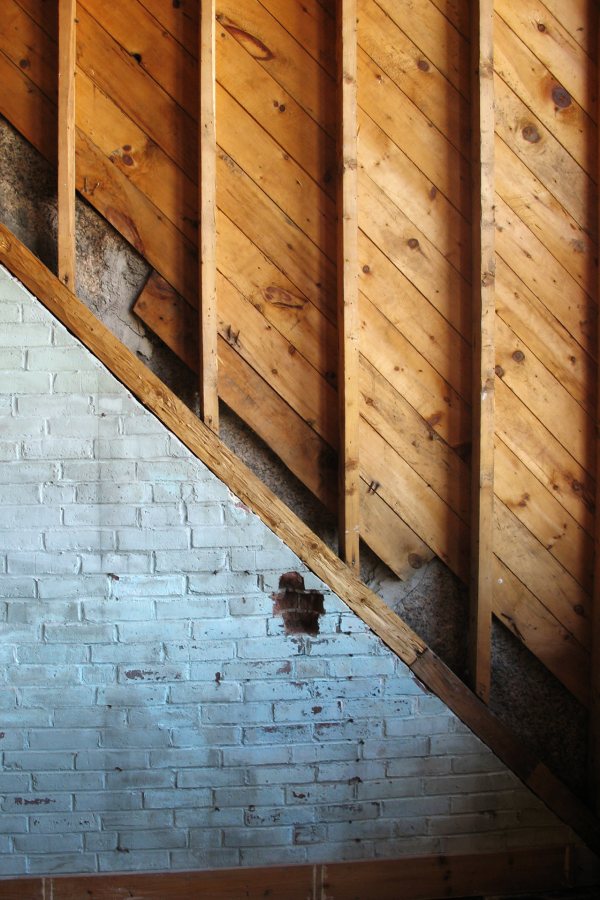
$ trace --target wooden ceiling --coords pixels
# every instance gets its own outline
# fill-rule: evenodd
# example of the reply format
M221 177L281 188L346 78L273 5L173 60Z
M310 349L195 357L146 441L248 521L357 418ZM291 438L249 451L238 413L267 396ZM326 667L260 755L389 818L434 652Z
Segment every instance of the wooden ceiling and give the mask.
M494 612L581 701L588 702L595 485L596 321L596 85L594 4L589 0L496 0L494 24L496 243ZM435 553L465 582L469 577L472 346L471 227L471 92L468 0L358 0L358 161L361 537L403 578ZM219 393L329 509L337 503L336 134L335 3L313 0L217 0L217 265ZM141 319L192 368L196 368L198 107L196 2L78 0L77 19L76 187L138 250L156 270L134 307ZM56 152L56 4L47 0L4 0L0 52L0 111L52 162Z

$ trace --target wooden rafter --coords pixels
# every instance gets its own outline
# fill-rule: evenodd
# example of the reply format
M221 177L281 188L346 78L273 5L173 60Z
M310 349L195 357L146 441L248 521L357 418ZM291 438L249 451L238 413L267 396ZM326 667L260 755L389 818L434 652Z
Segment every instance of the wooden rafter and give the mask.
M337 261L338 325L338 399L339 421L339 534L340 555L355 572L359 570L360 475L359 462L359 330L358 297L357 139L357 0L338 0L337 8L338 42L338 101L340 113L338 151L339 178L338 193L338 246Z
M218 385L216 256L216 107L215 46L215 0L198 0L201 6L199 19L199 72L200 76L199 151L199 271L200 300L199 304L200 404L202 418L211 429L219 433Z
M76 183L75 134L75 76L76 54L76 0L59 0L58 6L59 36L58 77L58 272L61 281L74 290L75 286L75 188Z
M592 639L589 730L588 761L588 781L595 810L600 812L600 511L600 363L596 377L596 400L597 404L595 437L596 467L595 542L594 565L594 577L592 601ZM597 142L597 170L600 175L600 142ZM597 327L597 348L600 348L600 316L598 316ZM597 297L600 298L600 272L597 284ZM600 49L600 26L597 35L597 44ZM600 97L598 103L598 121L600 121ZM600 79L598 79L597 90L600 85ZM600 351L597 358L600 360Z
M489 700L491 676L491 627L493 592L494 468L495 395L494 391L495 345L494 339L495 309L494 138L493 30L493 0L473 0L472 72L473 76L472 103L473 152L472 165L473 202L472 285L473 323L473 427L471 553L471 628L470 641L471 675L474 690L485 702Z

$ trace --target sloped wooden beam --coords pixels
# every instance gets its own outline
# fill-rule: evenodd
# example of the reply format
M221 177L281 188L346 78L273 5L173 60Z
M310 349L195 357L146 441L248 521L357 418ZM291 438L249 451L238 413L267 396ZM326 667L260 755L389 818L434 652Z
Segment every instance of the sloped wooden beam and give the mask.
M473 438L472 471L470 648L470 670L473 689L485 703L489 700L491 677L491 630L493 593L494 459L495 404L494 397L495 357L494 334L495 302L494 145L493 22L493 0L472 0L472 123L473 143L472 166L472 255L473 365Z
M58 0L58 42L59 48L58 61L58 272L60 280L75 291L75 193L76 189L75 156L75 77L76 55L76 0Z
M359 332L358 293L357 137L357 0L337 0L338 54L338 104L339 108L338 155L339 174L338 193L338 249L337 256L338 334L339 477L339 541L340 555L353 571L359 572L360 479L359 458Z
M199 73L200 77L199 144L199 284L200 288L199 317L200 383L199 387L201 415L207 426L217 433L219 429L217 333L216 240L216 82L215 59L215 0L197 0L200 4L199 29Z
M74 336L84 344L133 395L170 430L283 540L411 670L431 692L432 690L529 787L596 852L600 852L600 823L587 806L548 770L489 710L463 683L380 598L361 582L345 564L278 498L160 380L94 316L88 308L37 259L5 226L0 223L0 264L6 266Z

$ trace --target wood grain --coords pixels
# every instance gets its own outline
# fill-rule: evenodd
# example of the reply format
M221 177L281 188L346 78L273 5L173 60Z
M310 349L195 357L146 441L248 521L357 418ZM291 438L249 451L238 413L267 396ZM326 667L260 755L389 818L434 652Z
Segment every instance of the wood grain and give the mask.
M61 281L75 290L75 261L76 247L75 224L75 187L76 183L75 132L75 71L76 49L76 0L59 0L58 7L59 30L58 79L58 209L57 216L58 238L58 273Z

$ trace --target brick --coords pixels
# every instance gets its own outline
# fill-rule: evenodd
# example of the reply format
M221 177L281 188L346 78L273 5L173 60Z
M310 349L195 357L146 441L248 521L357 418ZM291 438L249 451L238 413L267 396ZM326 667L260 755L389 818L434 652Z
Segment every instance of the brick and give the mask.
M36 483L51 480L57 476L58 472L58 468L57 464L50 462L31 462L19 460L13 463L8 463L0 468L0 484L10 484Z
M234 703L242 700L242 693L241 686L233 683L220 684L214 683L193 683L182 685L175 685L171 686L170 701L174 704L180 703L187 704L219 703L228 702ZM193 677L193 665L192 667L192 679Z
M149 502L151 495L151 485L134 481L126 483L99 481L92 481L76 485L77 502L84 504L135 504Z
M46 551L82 551L86 552L105 550L114 550L116 546L116 537L114 531L98 527L94 529L79 529L75 531L67 529L54 530L44 536Z
M28 861L28 872L32 875L47 875L48 871L55 875L62 873L75 873L79 874L97 872L96 854L78 852L78 853L47 854L30 857Z
M158 828L169 828L173 823L173 810L140 810L138 811L119 811L103 813L101 817L104 830L141 829Z
M470 793L475 794L490 791L500 791L512 789L519 786L518 779L510 772L506 771L501 773L491 774L486 773L480 774L458 775L451 775L424 779L424 792L428 794L451 794Z
M227 550L201 548L187 551L156 551L156 572L172 572L176 571L187 572L214 572L224 568L227 557Z
M40 792L47 791L58 791L63 790L78 791L99 790L103 788L104 776L100 773L77 772L71 771L69 772L46 772L34 774L32 778L34 788Z
M254 847L259 848L267 846L284 846L292 843L292 828L287 826L279 827L268 827L257 829L247 829L231 828L226 830L224 834L224 842L225 846L236 847Z
M387 764L387 776L392 777L443 775L451 773L451 759L447 757L418 757L407 757L395 760L389 760Z
M155 605L157 619L203 618L221 618L226 615L227 607L227 601L223 598L213 598L207 597L202 599L190 597L180 600L157 600Z
M151 829L139 831L121 831L119 835L119 847L125 850L151 849L155 848L159 850L185 847L187 843L187 835L185 831L170 828L168 829Z
M310 724L294 725L275 724L270 726L257 727L253 726L246 726L244 729L244 743L249 744L273 744L277 743L292 744L298 742L304 742L312 740L312 728Z
M301 864L306 862L306 848L302 847L287 847L277 846L272 848L254 847L246 849L242 848L240 854L241 866L263 866L293 864Z
M92 622L114 622L131 620L148 621L154 618L154 602L148 598L139 600L129 599L125 602L102 599L95 600L84 600L82 604L83 619Z
M47 709L52 706L56 708L78 706L86 706L94 703L94 690L86 686L70 686L66 687L61 684L59 688L52 684L46 684L46 680L43 676L39 682L45 686L24 688L20 691L23 706L40 707Z
M19 875L25 874L26 868L26 862L25 858L15 856L14 854L8 857L0 857L0 876Z
M292 771L289 765L283 766L277 766L272 764L265 758L264 763L270 763L252 767L248 772L246 782L251 785L256 785L289 784L291 774L296 784L312 784L316 779L316 768L313 766L295 764Z
M241 786L246 784L246 770L242 768L223 769L205 768L187 768L177 773L177 787L185 789L188 788L208 788Z
M429 755L429 738L425 736L391 738L380 740L366 740L362 746L362 756L366 759L380 758L395 759L399 757L406 757L425 756Z
M17 416L11 417L7 415L2 417L2 423L0 432L4 441L14 440L19 441L27 439L32 439L40 437L44 434L44 425L43 420L21 416Z
M113 587L114 596L118 598L150 596L182 596L185 592L185 586L183 577L178 575L153 575L151 576L123 576Z
M119 644L95 645L91 646L91 655L92 663L106 663L149 664L161 662L162 656L162 645L158 643L136 644L123 643Z
M18 460L20 453L20 445L14 440L12 441L0 441L0 461L5 462L13 462Z
M0 771L0 791L7 792L29 792L30 782L29 775L26 773Z
M149 757L147 751L125 749L113 750L103 749L85 750L77 752L75 764L77 770L87 771L100 770L100 771L122 769L142 769L148 765Z
M137 475L139 480L153 483L167 481L187 481L192 482L196 480L203 467L195 461L188 459L171 459L166 461L140 461L137 465Z
M66 625L48 625L44 626L44 635L47 642L66 643L72 642L80 644L100 644L109 642L114 639L114 626L109 624L92 624L80 622L76 624Z
M28 440L24 442L22 452L25 459L51 458L64 459L80 459L93 458L93 441L80 438L57 438L47 437L40 440Z
M113 706L141 706L162 704L166 703L168 688L163 685L152 685L140 684L131 686L125 685L98 687L98 704ZM149 737L146 732L146 740ZM123 739L127 738L124 734Z
M100 419L90 412L89 414L80 416L70 415L57 418L48 417L47 422L47 430L51 437L80 438L96 439L101 437L103 439L115 439L119 432L119 419L114 417Z
M1 342L3 347L33 347L46 345L50 345L51 333L49 325L44 323L4 323L1 332ZM30 353L35 352L31 349Z
M175 504L166 504L149 506L141 509L141 526L148 529L171 527L184 524L184 512L182 504L177 503Z
M64 523L67 527L94 526L109 528L136 524L136 511L135 507L116 504L97 504L87 505L79 503L77 505L66 507L64 511Z
M20 598L34 598L36 595L36 583L34 578L22 577L13 577L4 575L2 579L2 589L3 599Z
M298 637L270 637L267 639L248 639L239 641L238 646L238 656L243 659L290 659L304 651L304 643L302 638Z
M173 644L165 644L165 650L167 659L174 660L192 660L199 659L204 661L211 660L215 660L216 671L219 667L218 663L231 658L235 655L236 645L234 641L210 641L206 640L198 642L190 643L186 641Z
M245 574L224 571L214 573L206 572L201 575L189 575L189 589L191 593L210 596L231 594L238 595L244 592L253 593L257 591L257 574Z
M8 555L7 562L8 572L12 574L74 574L79 571L79 557L73 553L26 552L22 553L13 552Z
M150 574L152 565L151 556L147 553L117 553L103 551L99 553L84 553L81 557L81 570L83 574L107 573L113 576L125 574Z
M17 399L17 409L20 415L42 417L71 414L72 415L81 415L90 412L91 408L89 396L84 394L80 395L73 394L67 398L61 395L45 395L40 397L33 395L25 395Z
M244 823L244 809L235 807L229 808L216 807L208 808L203 807L198 809L189 808L175 809L175 822L178 826L192 828L201 826L205 828L210 827L210 828L234 826L242 826ZM178 793L186 793L181 791Z
M158 639L165 641L188 641L190 634L190 622L184 621L164 621L159 623L155 621L145 622L122 622L118 624L119 641L129 643L137 643L152 642Z
M357 785L357 796L359 800L382 800L391 798L414 797L420 796L423 792L423 780L417 777L408 777L406 778L383 779L378 781L362 783Z
M74 666L67 667L44 665L21 665L7 668L7 680L14 685L49 685L76 685L79 680L79 672Z
M129 483L135 481L135 463L127 461L107 461L92 460L88 461L66 461L63 465L63 480L77 482L85 482L98 481L104 484L108 482Z
M292 754L292 762L297 763L320 762L330 762L338 760L346 761L351 760L358 761L360 749L354 742L327 742L320 744L299 744L291 748Z
M98 731L82 728L63 729L55 727L40 730L32 729L29 733L29 745L31 750L77 750L97 747L99 743L99 735Z
M191 525L217 526L222 525L224 521L223 506L213 503L199 504L187 503L185 508L186 512L186 521ZM213 546L222 546L229 545L228 539L219 544Z
M156 667L137 668L121 665L118 669L118 681L124 684L154 683L180 682L188 679L188 673L185 666L173 666L162 663Z
M386 719L385 726L386 735L393 737L420 735L447 734L450 719L446 716L429 716L427 717L395 718Z
M188 549L190 544L190 531L183 526L179 528L145 529L137 528L121 529L117 530L117 543L119 550L125 551L138 550L173 550Z
M169 704L167 706L147 707L133 707L127 713L130 726L134 728L147 728L176 729L197 727L199 715L198 710L191 706L173 706Z
M369 702L366 698L379 698L382 694L382 688L380 680L376 678L363 678L357 677L350 680L339 681L339 679L315 680L313 684L314 698L333 699L340 698L344 699L353 698L361 698L368 706Z
M199 829L191 829L189 832L189 843L191 848L220 848L222 840L220 831L216 829L204 828Z
M98 832L99 833L87 832L83 834L84 845L85 849L93 852L102 851L116 850L118 843L118 837L117 833Z
M193 622L192 629L193 640L218 639L242 639L254 637L266 637L265 619L256 617L244 620L239 617L231 617L216 620L212 618L206 622L201 619Z
M202 807L207 807L211 805L212 797L210 788L183 790L185 789L144 791L144 807L147 809L173 809L178 810L189 808L197 810Z
M384 675L394 674L394 661L391 654L386 655L376 656L335 657L329 660L329 670L330 674L333 678L361 676Z
M42 751L38 752L32 751L5 751L4 756L4 764L7 769L30 771L73 770L75 756L73 752L61 751Z
M194 869L234 868L239 865L239 850L232 848L221 848L217 849L209 849L177 850L171 851L170 856L171 868L176 869L181 869L185 870Z
M142 789L151 788L169 788L174 786L174 777L173 773L165 770L149 771L145 770L139 771L129 770L120 772L108 772L106 775L106 783L107 789L112 790ZM136 819L140 814L139 812L134 818ZM129 827L135 824L131 821Z
M244 685L244 699L247 701L290 700L310 699L311 687L307 682L291 682L280 680L272 681L255 681Z
M37 814L31 816L29 822L30 832L38 834L41 833L47 834L55 832L66 833L89 831L93 831L98 830L98 821L96 816L87 812L73 813L63 814Z
M245 724L249 722L258 723L273 722L273 709L271 703L229 703L223 704L213 703L201 709L201 718L203 723L214 724Z
M284 798L284 790L278 786L260 787L217 787L214 792L214 803L220 807L243 807L267 805L282 805Z
M81 834L69 833L71 834L33 834L15 835L14 840L14 844L15 850L27 853L42 853L46 854L57 853L62 853L72 851L79 851L83 849L83 838Z
M0 510L0 528L14 529L15 528L44 528L50 526L55 526L60 524L60 510L38 505L25 506L17 505L4 505Z
M176 769L194 767L219 767L220 753L217 749L209 748L177 749L172 747L164 750L159 749L150 751L150 766L153 768L171 768Z
M93 728L108 727L113 728L120 727L125 728L127 724L127 719L125 711L120 709L109 709L97 706L83 708L79 707L58 708L54 710L54 725L58 728Z
M82 394L86 393L93 394L114 390L115 382L111 375L98 369L82 372L59 372L55 374L53 384L53 392L57 394L64 393L69 394L73 393L78 394Z
M165 850L137 850L133 852L116 854L112 853L98 853L98 864L100 872L124 871L140 871L169 870L169 853Z
M408 797L381 801L381 817L396 820L401 820L407 818L413 818L421 816L430 816L447 815L450 811L450 798L442 796L426 797Z

